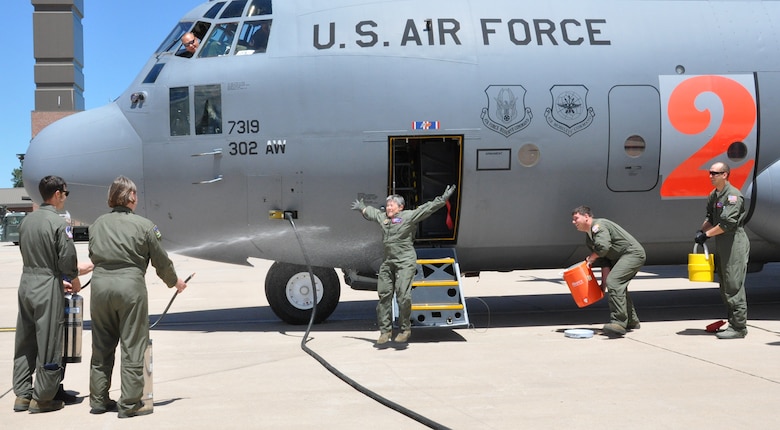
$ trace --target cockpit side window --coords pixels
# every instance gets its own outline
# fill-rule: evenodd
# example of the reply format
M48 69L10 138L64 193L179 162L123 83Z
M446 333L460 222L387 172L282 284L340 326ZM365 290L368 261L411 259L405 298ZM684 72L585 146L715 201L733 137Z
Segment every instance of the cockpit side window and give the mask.
M230 50L237 28L238 24L234 22L232 23L226 23L218 24L214 29L207 40L201 48L199 56L202 57L211 57L229 54Z
M144 79L142 83L147 84L155 83L157 78L165 65L165 63L156 63L152 68Z
M200 21L196 23L196 24L191 31L199 40L203 40L209 29L212 24L208 22Z
M154 53L158 54L162 52L170 51L177 43L183 34L189 29L193 22L179 22L164 40Z
M222 1L223 2L219 2L214 5L205 13L203 17L205 18L212 19L216 17L219 11L226 2Z
M209 85L195 86L194 97L195 129L197 135L208 134L222 134L222 119L221 112L222 108L221 99L221 87L218 83L214 85Z
M208 31L211 25L211 23L203 21L199 21L189 30L189 25L178 37L174 43L179 45L176 51L176 56L182 56L186 53L186 48L182 45L180 40L182 36L186 31L191 31L196 38L201 42ZM185 56L189 57L192 55L187 55Z
M268 15L272 14L272 4L271 0L252 0L251 4L247 11L247 16Z
M190 134L190 119L189 87L176 87L169 89L169 110L170 132L170 136L184 136Z
M243 24L236 47L236 55L248 55L267 52L266 50L270 34L272 20L260 20L256 21L248 21Z
M241 16L245 6L248 0L234 0L227 6L220 16L220 18L235 18Z

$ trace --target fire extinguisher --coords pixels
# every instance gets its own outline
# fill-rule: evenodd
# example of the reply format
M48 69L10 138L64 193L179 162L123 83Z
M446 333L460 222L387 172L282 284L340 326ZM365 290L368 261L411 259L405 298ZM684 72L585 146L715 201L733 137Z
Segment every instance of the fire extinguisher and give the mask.
M76 293L65 293L65 319L64 348L63 361L66 363L80 363L82 359L81 349L82 345L83 317L83 297Z

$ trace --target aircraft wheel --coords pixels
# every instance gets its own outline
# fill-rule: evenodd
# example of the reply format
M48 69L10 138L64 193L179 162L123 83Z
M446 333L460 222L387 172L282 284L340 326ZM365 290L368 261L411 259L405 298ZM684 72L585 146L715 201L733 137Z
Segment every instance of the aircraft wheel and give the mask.
M268 271L265 281L265 289L266 297L273 312L282 320L290 324L307 324L311 317L312 299L310 275L306 266L286 263L275 262ZM317 294L317 307L315 319L316 324L326 320L336 308L340 297L340 282L335 270L331 268L313 267L312 271L314 275Z

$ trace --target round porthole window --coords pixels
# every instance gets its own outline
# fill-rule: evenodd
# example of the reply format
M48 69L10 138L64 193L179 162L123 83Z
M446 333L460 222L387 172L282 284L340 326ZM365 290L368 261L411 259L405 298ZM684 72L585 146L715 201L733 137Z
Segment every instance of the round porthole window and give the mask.
M524 144L518 151L518 160L522 166L527 167L531 167L537 164L540 158L540 151L538 147L533 144Z
M734 142L729 145L727 152L727 157L732 161L736 162L744 160L746 158L748 150L746 145L742 142Z

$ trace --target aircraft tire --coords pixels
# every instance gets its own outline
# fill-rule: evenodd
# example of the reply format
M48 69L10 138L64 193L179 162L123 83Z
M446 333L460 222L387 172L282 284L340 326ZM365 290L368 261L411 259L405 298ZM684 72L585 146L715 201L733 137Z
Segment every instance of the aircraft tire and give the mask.
M303 265L275 262L268 271L265 281L265 291L266 297L273 312L284 322L299 325L308 323L311 317L311 282L307 267ZM315 323L319 323L327 319L337 307L340 297L340 284L338 276L333 268L312 267L316 285L318 302L315 319Z

